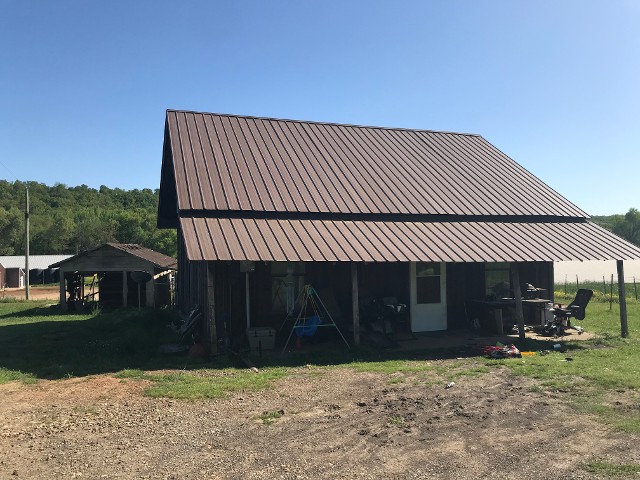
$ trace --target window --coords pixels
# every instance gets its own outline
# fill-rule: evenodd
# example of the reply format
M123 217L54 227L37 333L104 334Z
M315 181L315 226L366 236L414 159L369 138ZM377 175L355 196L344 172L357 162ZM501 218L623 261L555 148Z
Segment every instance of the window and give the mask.
M280 315L290 314L293 311L297 297L302 289L304 284L304 263L300 262L271 262L272 288L272 313Z
M426 304L441 303L441 270L441 264L432 262L428 263L422 262L418 262L416 265L416 298L417 304Z
M510 281L510 267L508 263L496 262L498 263L489 263L485 264L485 293L487 298L498 299L512 296Z

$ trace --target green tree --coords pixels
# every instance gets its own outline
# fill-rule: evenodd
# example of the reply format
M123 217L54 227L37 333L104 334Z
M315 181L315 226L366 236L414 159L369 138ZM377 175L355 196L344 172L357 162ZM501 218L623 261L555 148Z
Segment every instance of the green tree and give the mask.
M619 235L629 241L637 245L640 245L640 211L632 207L624 216L625 217L616 220L613 226L613 232Z
M169 230L157 230L156 220L159 190L146 189L126 190L104 186L96 189L84 185L69 187L60 183L50 186L36 182L29 182L0 180L0 254L15 255L24 253L24 221L25 189L29 187L30 201L30 250L32 254L73 253L91 248L108 241L123 243L137 243L172 256L176 255L176 232Z
M7 210L0 208L0 255L17 255L24 252L24 213L15 206Z

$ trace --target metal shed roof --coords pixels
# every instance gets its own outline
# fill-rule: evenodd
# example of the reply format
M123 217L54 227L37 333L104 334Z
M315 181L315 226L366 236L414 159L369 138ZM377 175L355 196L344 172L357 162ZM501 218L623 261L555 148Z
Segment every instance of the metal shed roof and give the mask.
M29 260L29 269L48 269L50 264L60 262L71 257L71 255L30 255ZM25 258L24 254L19 256L0 256L0 262L6 269L17 268L25 269Z
M181 218L180 223L188 258L192 260L319 261L435 261L458 262L499 262L628 259L640 258L640 249L592 222L438 222L311 220L231 218Z
M69 257L50 266L53 267L59 267L69 262L73 262L77 258L85 256L94 251L109 247L116 249L141 258L149 262L159 268L165 268L172 269L176 267L176 260L159 252L150 249L136 244L129 244L107 243L90 250L82 252L77 255Z
M313 213L534 216L587 217L585 213L481 137L477 135L393 128L370 127L169 110L167 114L163 158L159 223L164 226L176 226L178 217L189 215L188 211L303 212Z

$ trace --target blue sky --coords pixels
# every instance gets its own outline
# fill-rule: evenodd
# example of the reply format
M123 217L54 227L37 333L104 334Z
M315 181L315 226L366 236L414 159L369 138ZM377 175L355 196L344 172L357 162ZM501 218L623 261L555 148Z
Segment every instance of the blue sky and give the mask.
M624 213L631 207L639 208L640 137L640 2L633 0L542 1L530 2L467 0L411 1L277 1L124 1L49 1L0 0L0 178L97 187L158 188L165 112L167 108L287 118L478 133L590 214Z

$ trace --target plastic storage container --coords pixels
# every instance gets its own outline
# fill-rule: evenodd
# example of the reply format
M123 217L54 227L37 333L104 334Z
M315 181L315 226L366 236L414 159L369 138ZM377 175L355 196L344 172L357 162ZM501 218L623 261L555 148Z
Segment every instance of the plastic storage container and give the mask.
M275 340L276 330L270 327L253 327L247 329L247 335L251 351L257 351L261 348L263 350L272 350L275 346Z

